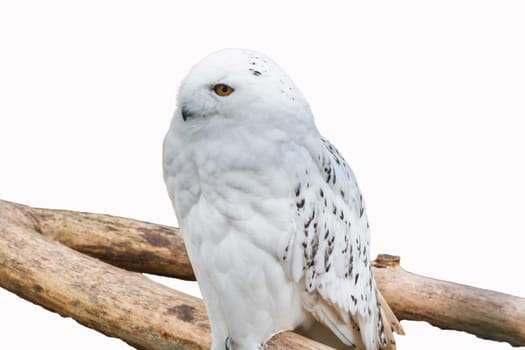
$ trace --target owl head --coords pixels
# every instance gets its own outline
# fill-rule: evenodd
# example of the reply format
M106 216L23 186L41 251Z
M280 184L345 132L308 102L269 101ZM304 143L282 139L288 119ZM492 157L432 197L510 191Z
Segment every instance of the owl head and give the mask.
M191 128L224 122L233 123L267 123L274 124L313 123L308 104L299 90L285 72L274 62L263 54L254 51L243 49L226 49L211 54L195 65L183 81L180 87L177 101L178 106L174 117L182 128L187 127Z

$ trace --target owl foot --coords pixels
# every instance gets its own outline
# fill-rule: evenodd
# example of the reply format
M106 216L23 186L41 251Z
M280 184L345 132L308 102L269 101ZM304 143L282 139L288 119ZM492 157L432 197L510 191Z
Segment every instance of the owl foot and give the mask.
M234 342L230 336L227 336L225 342L225 350L233 350L235 349L234 344Z
M231 336L227 336L225 340L225 350L249 349L263 350L267 348L266 343L252 344L254 343L246 344L241 344L237 343L233 340Z

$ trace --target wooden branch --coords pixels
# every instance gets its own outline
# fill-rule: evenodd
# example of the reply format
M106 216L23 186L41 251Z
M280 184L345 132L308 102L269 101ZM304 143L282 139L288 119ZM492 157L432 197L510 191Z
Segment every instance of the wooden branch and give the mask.
M177 228L107 215L60 210L41 209L18 205L18 208L35 218L35 228L43 235L53 239L73 249L119 267L132 271L155 274L187 280L195 280L183 241Z
M159 350L178 349L210 349L210 329L205 309L201 300L176 291L151 281L139 274L123 270L77 252L57 242L39 234L39 220L28 207L0 201L0 286L7 289L21 297L66 317L71 317L86 326L97 330L107 335L120 338L137 349ZM330 348L290 332L285 332L272 339L268 349L296 349L329 350Z
M406 271L399 266L400 258L381 254L374 262L374 275L381 292L398 318L408 320L425 321L440 328L464 331L485 339L504 341L514 346L525 346L525 299L501 293L421 276Z
M426 321L440 328L465 331L486 339L505 341L515 346L525 346L525 299L504 294L423 277L407 272L400 267L398 258L387 256L379 256L374 263L374 274L380 290L399 319ZM36 209L12 203L0 201L0 219L8 210L16 210L30 220L33 229L45 236L53 238L75 249L108 262L131 270L188 279L194 279L191 267L177 229L133 220L105 215L43 209ZM150 263L149 258L156 259L154 263ZM0 261L3 253L0 247ZM285 339L289 332L282 335Z

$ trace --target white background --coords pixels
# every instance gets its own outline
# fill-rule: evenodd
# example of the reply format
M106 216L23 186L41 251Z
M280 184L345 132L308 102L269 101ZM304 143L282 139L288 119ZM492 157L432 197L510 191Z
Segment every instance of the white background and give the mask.
M373 255L381 252L401 255L404 268L417 273L525 297L523 274L523 237L525 233L525 125L525 4L521 1L363 2L359 3L327 2L311 5L303 1L214 2L137 1L46 1L1 1L0 12L0 198L35 206L107 213L171 225L177 225L161 177L161 143L175 105L177 86L191 65L212 51L226 47L245 47L263 51L283 66L310 101L320 131L337 146L354 169L366 199L371 223ZM1 349L130 349L122 341L111 339L29 303L2 289L0 293ZM425 324L404 321L407 336L398 338L399 349L510 349L508 345L480 340L468 334L439 330ZM197 293L195 286L166 280L170 285Z

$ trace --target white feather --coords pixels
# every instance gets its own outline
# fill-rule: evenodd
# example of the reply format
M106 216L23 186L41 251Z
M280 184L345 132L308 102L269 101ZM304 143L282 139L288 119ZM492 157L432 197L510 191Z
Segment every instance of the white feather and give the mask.
M274 334L282 330L309 327L313 316L332 330L344 344L377 349L379 307L370 268L368 225L363 201L351 170L332 145L322 138L316 128L308 104L288 76L273 61L258 53L246 50L224 50L211 55L195 66L181 85L178 98L178 106L165 139L163 159L165 182L183 233L187 249L206 303L211 321L213 349L223 349L227 336L229 345L240 350L258 349ZM228 96L217 96L213 88L218 83L233 87L233 93Z

